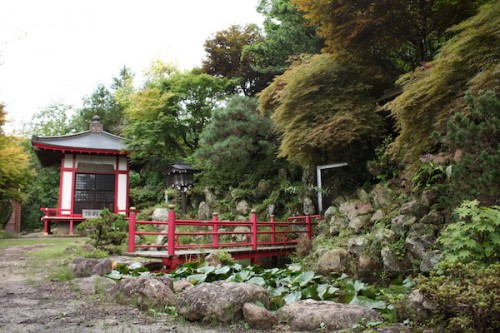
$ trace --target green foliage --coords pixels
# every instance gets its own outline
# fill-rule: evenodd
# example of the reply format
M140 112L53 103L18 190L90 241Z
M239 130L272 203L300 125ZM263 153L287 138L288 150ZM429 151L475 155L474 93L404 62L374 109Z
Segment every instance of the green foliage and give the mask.
M31 120L23 125L22 131L25 135L30 136L34 135L39 136L54 136L63 135L71 132L71 129L69 115L73 110L72 106L59 101L60 102L54 102L43 108L32 116Z
M292 264L284 268L278 268L264 269L258 266L249 266L245 267L239 264L230 265L219 267L209 266L206 262L192 262L183 265L167 275L174 280L185 279L195 284L220 280L249 283L265 287L270 292L272 299L272 307L276 308L303 299L328 300L351 304L356 304L380 311L382 315L388 319L393 318L394 307L381 299L394 293L408 293L413 284L408 281L396 282L387 288L380 288L366 284L358 280L350 278L346 275L328 279L316 274L312 271L303 271L301 264Z
M217 250L219 251L214 252L215 255L223 265L230 265L235 264L235 262L230 253L222 250Z
M458 208L455 211L458 217L458 221L450 224L443 230L438 240L443 246L443 259L441 265L445 267L450 264L459 263L468 263L476 261L486 264L497 263L500 259L500 207L479 207L479 202L475 200L473 201L466 201Z
M411 179L411 183L414 191L421 191L426 189L436 184L441 183L450 178L452 170L451 166L445 167L441 165L438 165L432 162L428 162L420 165Z
M124 125L124 108L127 104L129 96L133 91L131 88L134 75L128 68L123 67L118 76L113 78L113 84L109 88L101 84L98 85L90 95L83 98L83 107L76 112L71 121L71 127L77 131L84 131L88 130L89 124L92 119L95 115L99 116L107 131L114 134L120 134Z
M142 262L136 262L129 265L123 264L118 264L110 273L105 276L114 280L120 280L127 277L134 277L155 275L149 271L147 267L146 268Z
M323 45L323 39L315 34L316 27L307 26L307 21L303 18L303 13L297 10L290 0L261 0L256 10L264 16L264 29L265 35L263 40L255 42L244 47L242 54L245 57L250 57L252 60L251 66L260 73L267 74L281 74L285 71L289 64L290 58L296 55L305 53L312 54L319 53Z
M181 136L184 143L188 148L191 153L199 147L199 142L200 136L206 124L210 121L212 112L221 102L226 100L230 94L234 92L238 80L225 79L201 73L198 73L193 70L192 72L177 73L161 81L161 85L163 90L172 92L180 107L179 120L183 125L185 133Z
M100 217L87 219L86 221L79 224L77 228L82 231L87 231L92 240L92 244L98 249L106 250L109 252L114 252L117 247L122 244L127 237L127 232L128 224L125 220L124 215L111 213L108 209L105 209L100 212Z
M355 168L371 157L379 139L383 132L382 118L374 112L374 100L371 96L371 87L364 82L360 68L329 55L316 55L297 63L281 76L277 77L269 87L264 90L259 99L259 110L266 113L274 112L272 116L277 128L282 134L282 142L280 148L280 155L307 168L320 164L336 162L347 162Z
M164 202L164 195L166 184L166 177L157 171L149 169L153 166L144 167L140 172L130 171L130 199L131 206L142 209L155 206L159 203ZM158 163L157 159L153 158L151 160L152 164Z
M392 136L387 136L379 146L375 150L375 159L368 161L368 168L371 174L375 176L378 181L384 182L394 178L398 175L399 169L402 167L393 160L388 151L390 145L393 141Z
M442 1L384 0L373 1L369 0L351 1L327 0L318 1L300 0L291 0L300 10L304 11L306 19L318 26L317 33L326 39L326 51L334 53L347 50L353 61L366 64L375 64L391 72L396 71L400 73L413 69L421 63L432 59L443 40L449 27L474 14L481 0L446 0ZM369 47L366 41L370 41Z
M254 61L251 54L243 54L243 51L246 46L259 42L263 40L259 27L253 23L245 26L233 25L226 29L215 33L215 35L205 41L204 46L206 53L206 58L203 62L202 67L203 72L213 76L231 79L237 79L239 82L238 88L246 96L253 96L264 88L271 76L261 74L252 68Z
M394 154L401 154L400 158L405 158L410 162L416 162L421 154L432 151L437 148L438 142L430 135L435 131L442 133L450 116L466 109L462 93L470 89L475 94L482 89L496 89L499 68L497 56L500 52L500 35L497 30L500 23L500 4L497 0L483 6L477 15L453 28L452 32L457 34L442 47L435 60L420 67L414 72L400 78L399 83L403 88L403 93L394 100L386 105L396 120L400 133L396 140L392 150Z
M274 175L280 167L285 165L276 158L276 137L270 120L258 114L255 99L243 96L234 96L225 107L213 110L212 120L204 129L201 136L201 145L194 156L201 162L200 167L204 170L203 177L205 183L213 186L224 187L241 185L245 181L255 185L261 179Z
M21 140L14 137L1 134L1 129L2 123L0 123L0 202L4 202L10 200L21 200L25 199L24 192L29 185L33 176L33 174L29 164L29 157L23 149ZM0 117L1 115L3 106L0 103Z
M484 204L489 205L500 204L500 159L500 99L491 91L485 91L475 98L470 92L466 93L466 100L468 107L467 112L455 114L448 123L446 134L440 139L451 151L460 149L462 155L460 159L454 166L448 193L454 204L462 201L476 198Z
M444 332L470 332L491 333L500 331L500 264L496 263L486 267L481 263L474 262L466 264L459 263L449 267L445 275L434 274L429 277L420 276L417 286L423 294L427 302L433 305L433 318L429 324L434 329Z
M235 81L214 77L194 71L190 72L181 72L176 68L160 63L155 63L152 76L144 88L131 95L125 112L127 124L123 134L130 139L128 145L132 158L146 164L152 165L156 168L173 160L182 159L192 154L198 147L201 132L210 118L212 110L226 99L235 86Z

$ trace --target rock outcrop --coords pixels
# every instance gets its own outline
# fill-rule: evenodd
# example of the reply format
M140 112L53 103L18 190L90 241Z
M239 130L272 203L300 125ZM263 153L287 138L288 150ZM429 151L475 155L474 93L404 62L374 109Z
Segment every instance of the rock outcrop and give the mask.
M122 280L118 283L110 290L109 297L123 304L131 304L135 305L141 309L156 308L162 308L167 305L174 306L177 304L177 300L173 290L173 283L169 278L163 277L146 276L130 279L126 279Z
M103 259L85 258L77 257L72 260L69 265L70 270L74 273L76 277L86 277L94 275L104 276L112 271L112 261L109 259Z
M316 332L321 328L330 331L345 329L349 329L352 325L364 320L367 321L380 320L379 315L373 310L356 305L343 304L330 301L325 301L303 300L286 305L278 311L278 316L281 322L288 323L292 331L303 331Z
M268 306L270 297L268 291L262 287L244 283L239 283L223 281L218 281L211 283L206 283L198 285L184 291L180 295L176 310L178 314L191 321L215 321L225 323L238 320L243 318L243 304L250 303L261 302L264 306Z

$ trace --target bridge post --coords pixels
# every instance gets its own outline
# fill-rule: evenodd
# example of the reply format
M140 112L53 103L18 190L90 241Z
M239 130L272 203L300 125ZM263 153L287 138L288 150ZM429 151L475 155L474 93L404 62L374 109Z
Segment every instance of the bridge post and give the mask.
M175 254L175 221L176 217L175 210L175 206L171 204L167 207L169 208L168 215L168 228L167 251L169 256L174 256Z
M252 208L250 217L251 227L251 231L252 233L251 238L252 250L257 250L257 221L256 210Z
M311 216L309 215L308 214L305 218L306 225L306 229L307 237L308 239L312 239L312 233Z
M272 233L271 234L271 239L272 243L275 243L276 241L276 230L275 217L274 215L270 215L270 222L272 223L271 228Z
M131 207L130 209L129 220L129 228L128 232L129 236L128 243L128 252L134 252L135 250L135 242L136 222L136 211L135 207Z
M219 222L218 218L218 214L217 212L213 212L212 215L213 229L212 227L213 235L212 241L214 248L218 249L219 247L218 227L218 222Z

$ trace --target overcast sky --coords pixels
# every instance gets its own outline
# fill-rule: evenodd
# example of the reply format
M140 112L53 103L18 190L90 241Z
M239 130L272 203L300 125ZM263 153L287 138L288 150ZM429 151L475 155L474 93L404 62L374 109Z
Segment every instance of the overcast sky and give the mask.
M235 24L262 23L262 17L255 10L259 0L51 0L0 0L0 100L6 107L9 124L6 129L19 128L21 122L30 120L33 114L52 102L61 100L77 107L81 106L82 97L89 95L99 83L109 85L113 76L117 75L123 66L127 66L139 77L155 58L168 62L177 62L181 69L189 69L200 65L204 55L203 42L214 33Z

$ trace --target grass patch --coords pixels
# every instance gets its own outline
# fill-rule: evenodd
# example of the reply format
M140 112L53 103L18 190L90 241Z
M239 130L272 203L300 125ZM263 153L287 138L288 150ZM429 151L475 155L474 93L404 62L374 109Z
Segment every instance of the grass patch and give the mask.
M37 279L34 275L41 273L45 273L47 278L53 281L67 281L73 278L67 266L68 261L72 255L64 252L68 247L78 245L83 245L87 239L85 238L68 238L46 239L42 238L32 239L24 239L19 238L15 239L0 239L0 251L4 250L11 247L22 246L36 246L24 255L29 258L27 268L24 274L28 275L27 279L32 280L34 284Z
M79 243L83 244L86 238L68 238L46 239L41 238L37 239L32 239L12 238L7 239L0 239L0 250L2 250L11 247L17 246L38 245L42 245L47 244L45 245L58 244L64 244L65 248L75 244L75 243ZM33 251L37 251L40 249L36 249Z

